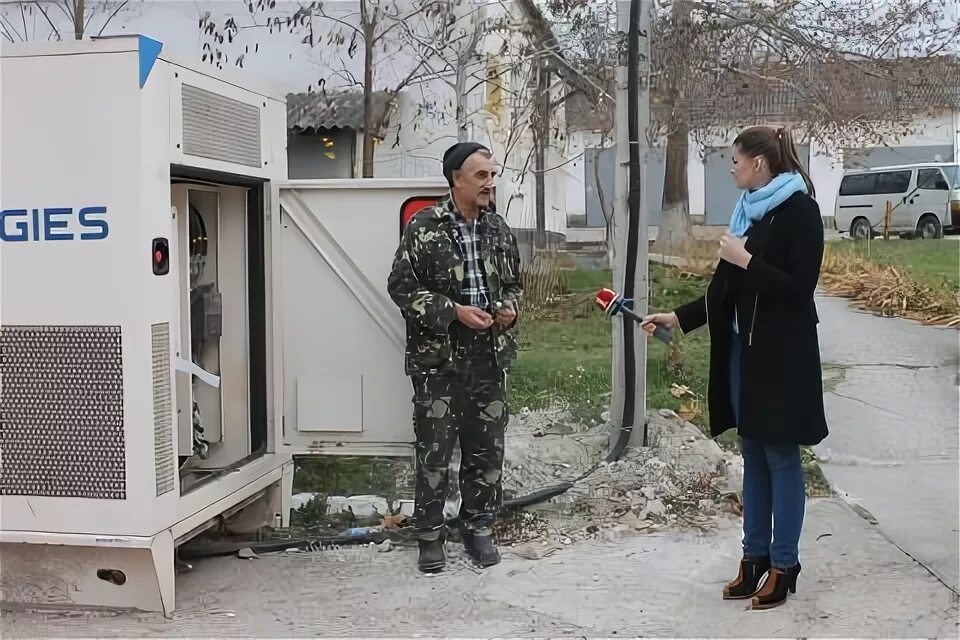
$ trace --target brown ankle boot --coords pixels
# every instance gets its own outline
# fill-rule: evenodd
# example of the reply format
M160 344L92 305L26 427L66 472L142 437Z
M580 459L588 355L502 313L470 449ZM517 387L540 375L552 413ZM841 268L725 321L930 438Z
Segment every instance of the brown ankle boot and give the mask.
M760 581L770 569L770 561L768 557L750 559L744 558L741 562L737 578L726 585L723 591L723 598L729 600L750 598L757 593Z
M760 591L756 593L752 600L752 609L757 610L771 609L780 605L786 601L788 592L796 593L796 583L801 568L799 563L793 567L785 570L775 568L771 569L767 580Z

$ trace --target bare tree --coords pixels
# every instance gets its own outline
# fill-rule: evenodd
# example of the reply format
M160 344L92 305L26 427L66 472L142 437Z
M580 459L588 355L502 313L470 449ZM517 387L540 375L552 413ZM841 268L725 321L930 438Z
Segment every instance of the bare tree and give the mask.
M691 237L687 180L688 142L691 138L698 144L747 124L771 121L796 126L807 139L838 147L852 142L886 144L909 132L912 117L956 102L957 70L956 55L960 46L960 24L949 18L945 0L848 0L843 2L740 0L728 2L668 0L656 4L648 69L652 98L649 142L666 146L663 211L656 249L681 248ZM603 109L607 97L563 54L562 38L532 0L516 0L531 23L531 38L562 60L557 71Z
M544 48L533 41L524 16L506 11L487 17L483 5L465 10L460 0L438 0L442 24L447 25L446 30L431 33L428 38L412 29L403 30L406 47L424 61L427 72L421 79L439 80L453 97L450 105L444 104L447 98L425 98L416 117L442 119L449 116L455 121L459 141L467 138L469 123L485 125L499 162L504 170L502 187L513 188L501 213L509 217L522 192L520 187L531 174L538 182L560 166L547 166L545 150L563 146L566 134L555 114L575 92L558 73L543 74L544 67L555 68L556 55L565 55L572 65L581 52ZM490 100L478 109L469 109L467 101L480 87L487 87ZM595 75L584 76L590 84L596 81ZM544 200L541 192L539 202Z
M390 0L358 0L357 10L338 13L327 11L321 2L302 3L293 14L277 14L275 0L257 0L246 5L246 21L243 25L233 17L226 18L221 25L210 13L202 17L199 26L205 39L203 60L220 67L231 62L225 45L232 44L240 31L257 29L270 35L286 34L299 36L301 44L311 49L324 48L328 58L324 63L332 74L348 86L360 87L363 93L364 116L362 154L362 175L366 178L373 177L374 167L375 133L380 127L373 99L377 84L386 84L385 91L394 97L424 73L425 61L401 49L399 33L404 30L425 34L436 33L441 15L434 0L414 0L404 5ZM396 68L396 59L408 63L407 68L391 80L381 80L379 72L386 67ZM363 74L362 80L355 77L346 62L361 55ZM233 58L233 64L242 67L246 57L260 48L256 45L252 52L248 46ZM317 83L317 91L326 92L328 84L325 77ZM311 84L307 92L314 91Z
M688 140L693 137L697 144L745 125L769 122L789 123L803 133L803 138L836 147L857 143L888 144L909 131L913 117L944 105L958 78L956 70L915 76L917 65L930 65L929 56L946 52L960 41L960 26L946 18L942 0L894 0L880 4L867 0L828 3L812 0L771 3L754 0L726 3L713 3L673 0L655 15L653 39L651 128L648 133L651 143L667 142L662 219L655 249L664 253L681 251L691 237L687 187ZM926 91L905 91L906 84L926 83Z
M614 2L588 3L577 0L550 0L542 7L521 4L521 9L527 17L532 17L531 39L536 41L548 26L553 34L554 49L547 53L549 58L562 58L564 65L553 65L564 80L567 114L574 117L566 122L568 131L577 131L593 139L585 145L603 149L613 145L614 104L612 99L615 83L614 75L624 48L624 39L617 27L616 7ZM613 194L609 189L605 191L599 162L593 165L592 175L584 174L584 184L593 183L605 224L608 257L612 265L614 247L611 242L613 222Z
M516 5L526 22L526 31L531 44L550 57L558 74L570 88L582 92L598 105L608 102L613 103L613 98L596 79L576 66L569 58L570 47L561 42L555 33L551 23L534 0L516 0ZM582 2L571 1L566 4L559 2L554 5L569 9L578 5L583 6Z
M542 54L525 39L516 37L516 32L509 25L503 28L504 39L496 57L497 63L491 70L491 82L496 82L502 95L499 119L488 124L490 136L496 147L497 158L503 168L503 177L512 183L513 187L502 212L509 219L513 205L522 194L521 186L529 174L539 140L535 138L533 129L536 122L536 113L543 95L550 95L552 87L543 88L537 84Z
M401 32L401 46L416 52L426 71L425 78L440 80L454 96L454 120L456 124L458 142L466 141L468 136L468 123L475 113L469 112L468 99L477 89L498 81L496 74L488 71L480 45L494 27L494 22L486 17L485 5L464 6L463 0L431 0L424 9L436 19L429 26L434 28L423 29L423 23L404 23ZM425 96L420 113L443 114L442 103L446 101L442 97Z
M97 35L102 35L116 16L129 7L130 0L103 0L92 2L85 0L20 0L0 3L0 37L12 43L43 39L59 41L71 35L78 41L95 30Z

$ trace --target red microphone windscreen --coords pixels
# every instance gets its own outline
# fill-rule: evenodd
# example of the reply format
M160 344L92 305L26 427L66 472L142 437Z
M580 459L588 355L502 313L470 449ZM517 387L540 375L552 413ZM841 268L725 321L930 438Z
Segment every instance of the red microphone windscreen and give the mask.
M609 288L603 288L597 292L595 299L595 304L602 310L606 311L614 301L618 298L618 294Z

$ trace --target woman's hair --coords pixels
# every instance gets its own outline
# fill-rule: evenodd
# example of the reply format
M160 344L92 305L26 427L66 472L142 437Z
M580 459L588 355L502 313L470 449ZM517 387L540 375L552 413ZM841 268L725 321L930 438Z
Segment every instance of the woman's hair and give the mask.
M807 186L808 191L811 196L815 196L815 189L812 181L800 160L789 131L786 127L754 126L743 130L735 139L734 145L738 147L742 153L752 158L760 156L765 157L773 176L794 171L800 174Z

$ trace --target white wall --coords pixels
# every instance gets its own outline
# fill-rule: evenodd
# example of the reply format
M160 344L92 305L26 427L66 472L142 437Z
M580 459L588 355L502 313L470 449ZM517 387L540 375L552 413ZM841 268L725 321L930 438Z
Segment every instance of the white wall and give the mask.
M833 217L835 208L836 197L844 172L842 150L831 152L829 148L822 143L813 140L810 145L809 172L816 191L816 198L821 210L821 215L825 217Z
M704 163L701 149L691 134L688 139L688 161L687 165L688 179L689 213L693 216L705 216L705 178Z
M953 111L954 148L954 159L960 162L960 109L958 109ZM958 6L957 12L960 13L960 6Z
M705 211L705 181L702 152L692 134L688 141L688 186L690 215L703 216ZM585 207L584 189L587 180L593 180L592 176L588 178L585 174L585 163L582 159L567 166L570 177L567 192L568 196L568 213L572 215L583 215ZM572 158L583 153L585 147L609 146L615 142L611 137L602 138L599 134L588 132L571 132L568 137L567 150L567 157ZM569 200L576 197L577 205L573 205ZM665 139L658 143L665 144ZM651 189L651 184L645 186ZM575 190L579 191L574 195Z
M560 170L563 174L563 179L567 214L568 218L578 217L582 218L586 215L585 182L584 167L585 161L582 155Z

